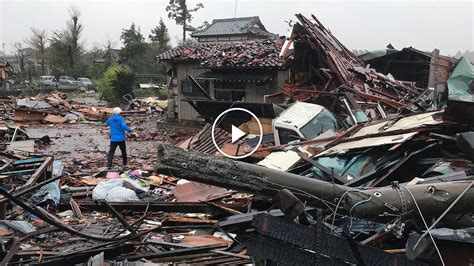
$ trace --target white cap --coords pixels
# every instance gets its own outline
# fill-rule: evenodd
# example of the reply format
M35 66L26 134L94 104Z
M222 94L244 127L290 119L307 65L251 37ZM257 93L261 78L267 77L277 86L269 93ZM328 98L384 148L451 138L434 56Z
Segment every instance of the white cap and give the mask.
M119 114L123 111L122 110L120 107L116 107L113 109L113 113L115 114Z

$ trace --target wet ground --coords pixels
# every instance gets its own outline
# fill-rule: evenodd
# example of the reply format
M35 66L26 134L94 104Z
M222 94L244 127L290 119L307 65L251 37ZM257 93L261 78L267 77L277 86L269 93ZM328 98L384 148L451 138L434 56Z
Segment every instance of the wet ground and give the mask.
M50 137L52 141L51 145L41 145L37 146L38 152L52 156L56 159L70 164L91 165L94 167L104 167L106 164L106 157L109 147L109 130L105 123L97 123L63 124L25 124L26 132L33 138L40 138L46 135ZM131 166L146 165L149 167L153 165L156 158L156 151L159 144L165 141L169 141L174 143L178 142L194 132L194 129L175 129L159 122L161 119L155 116L140 116L138 117L127 117L127 123L137 135L130 135L127 140L127 150L129 161ZM116 165L121 165L120 149L117 148L114 161Z

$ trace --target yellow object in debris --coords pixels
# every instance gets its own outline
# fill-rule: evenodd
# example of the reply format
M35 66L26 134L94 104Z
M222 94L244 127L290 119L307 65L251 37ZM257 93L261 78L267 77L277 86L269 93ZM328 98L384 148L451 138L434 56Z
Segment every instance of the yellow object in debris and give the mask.
M151 182L151 184L156 185L161 185L162 183L162 178L158 176L149 176L148 178Z

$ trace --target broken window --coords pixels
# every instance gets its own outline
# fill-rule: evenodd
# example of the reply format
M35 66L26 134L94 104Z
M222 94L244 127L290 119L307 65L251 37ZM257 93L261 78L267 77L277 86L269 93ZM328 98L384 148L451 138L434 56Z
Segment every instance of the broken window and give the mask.
M339 127L336 119L328 110L324 109L304 126L301 129L302 134L304 135L306 139L312 139L328 130L338 131Z
M246 84L241 82L227 82L215 81L214 84L215 93L215 97L217 100L228 101L245 101L246 89Z
M200 89L193 85L191 81L187 80L182 80L181 83L181 90L182 94L188 96L188 98L201 98L205 97ZM208 94L209 92L209 82L207 81L202 81L199 83L202 87Z
M295 131L287 129L281 128L277 128L280 141L280 143L288 143L295 140L299 140L300 139L298 135Z

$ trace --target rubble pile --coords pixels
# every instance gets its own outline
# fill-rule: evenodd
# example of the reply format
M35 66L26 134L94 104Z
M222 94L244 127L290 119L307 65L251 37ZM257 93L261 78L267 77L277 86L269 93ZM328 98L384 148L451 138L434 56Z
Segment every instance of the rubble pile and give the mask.
M97 165L63 164L50 158L30 157L25 159L12 159L0 172L2 183L0 190L2 201L1 237L4 242L2 260L3 264L11 263L70 264L97 260L102 261L111 259L117 261L148 259L158 259L164 262L172 262L186 258L190 262L199 258L209 261L233 261L245 263L251 262L248 256L224 252L233 243L232 236L213 227L219 218L246 211L249 197L245 195L219 188L192 182L184 182L172 177L154 174L154 166L138 165L132 161L128 169L147 169L143 170L107 170ZM197 253L200 255L191 258L187 256ZM7 199L15 205L10 205ZM206 258L201 257L206 252Z
M178 148L164 144L159 149L157 170L184 179L253 194L260 205L264 201L274 210L262 212L253 201L254 212L227 218L218 223L229 225L228 231L237 234L236 239L245 239L248 254L254 259L286 265L353 264L435 265L466 264L473 258L468 250L472 249L472 207L473 137L472 118L460 110L472 108L472 66L462 58L446 80L449 93L430 88L416 88L413 82L398 81L390 75L384 75L365 65L346 48L313 16L314 23L297 14L298 21L282 49L282 55L294 62L290 72L292 78L283 90L288 110L296 106L306 106L299 110L301 116L308 116L310 108L325 108L336 116L339 127L331 128L326 120L319 120L321 131L314 137L307 139L297 136L284 143L275 145L282 132L275 133L279 117L273 118L272 132L266 132L261 147L244 162L219 157L217 152L206 141L210 125L206 125L199 133ZM229 135L217 133L217 145L228 154L239 155L243 145L256 142L257 137L251 134L245 139L232 144ZM297 120L297 112L285 117L284 110L280 117ZM307 101L310 105L290 104L297 101ZM464 80L459 84L452 81L459 80L461 74Z
M168 106L168 101L166 100L160 100L155 97L147 97L145 98L135 98L130 101L129 104L128 110L143 111L144 108L146 108L147 112L151 113L153 112L157 112L161 113L165 112Z
M294 101L309 101L316 102L325 106L336 112L340 109L352 109L345 112L347 116L357 116L357 113L362 113L370 119L377 119L386 118L390 114L407 113L426 110L429 103L425 103L428 94L432 93L431 90L414 87L412 83L395 80L391 75L385 75L366 65L351 52L327 29L313 16L314 23L302 15L297 14L299 22L294 26L292 31L282 48L282 56L291 59L294 65L294 76L292 82L285 85L283 93ZM313 60L306 60L309 56Z
M45 95L39 95L35 97L27 97L15 99L12 97L8 99L1 100L3 109L7 110L2 113L1 117L4 121L27 122L41 122L59 124L73 122L96 121L105 121L112 112L112 108L101 105L80 103L67 99L67 95L63 93L53 93ZM130 101L124 103L125 115L134 113L143 114L147 113L150 114L158 112L163 113L167 107L167 100L159 100L154 97L148 97L146 98L135 98Z
M14 112L15 107L14 102L15 104L15 100L11 97L1 97L0 100L0 113L1 113L0 117L0 121L4 121L12 117Z
M93 256L103 251L102 260L115 258L120 261L133 259L134 254L142 254L145 259L154 258L149 254L168 250L169 255L161 257L173 261L173 256L193 254L197 251L210 251L209 258L232 261L237 258L218 251L229 246L231 242L227 236L212 229L213 218L226 216L229 210L245 211L248 199L240 194L222 189L190 182L186 183L173 177L160 175L155 172L156 144L166 140L177 142L191 136L187 130L181 129L165 131L161 125L154 125L154 131L149 124L156 121L156 117L140 117L135 113L126 118L137 133L129 137L129 149L135 151L130 155L127 167L106 168L106 153L103 146L107 128L96 124L63 124L59 127L26 123L24 128L5 127L2 136L11 144L24 139L33 141L33 150L1 150L0 155L0 204L0 228L2 243L1 256L2 264L21 263L36 263L68 265L89 260L101 260ZM40 143L34 144L35 135L45 132L57 132L51 145ZM201 234L194 234L194 230L200 230ZM25 136L25 130L33 133ZM239 261L250 261L238 257ZM199 190L198 194L188 193ZM17 137L12 138L16 130Z

